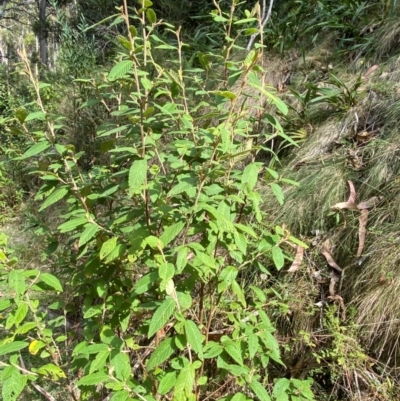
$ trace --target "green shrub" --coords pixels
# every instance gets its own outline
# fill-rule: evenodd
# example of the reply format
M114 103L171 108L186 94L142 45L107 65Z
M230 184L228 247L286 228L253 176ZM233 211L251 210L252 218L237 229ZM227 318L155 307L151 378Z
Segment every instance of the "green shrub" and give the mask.
M263 179L263 165L254 159L259 148L252 146L253 115L243 100L242 94L247 84L255 88L261 105L268 102L285 115L288 107L262 84L263 70L256 64L260 51L252 50L243 61L227 63L234 42L227 41L224 64L228 75L241 77L243 84L236 90L205 91L200 77L205 75L203 70L183 70L181 33L166 23L163 27L176 36L176 47L157 37L156 28L160 25L149 1L143 0L143 7L130 19L126 7L120 17L126 22L127 36L118 38L126 49L102 81L86 81L98 89L98 101L107 102L112 119L98 129L95 137L104 158L87 171L78 162L84 155L57 135L64 123L62 117L48 114L40 98L40 85L31 73L27 59L22 53L26 69L38 96L37 110L27 115L21 122L44 120L48 126L35 134L35 142L17 159L34 164L43 183L35 198L41 202L39 212L57 204L62 211L60 225L54 231L47 252L51 256L57 247L64 249L52 274L34 269L24 270L3 256L0 285L8 290L0 305L4 315L0 322L6 333L1 342L3 398L15 400L26 385L36 380L63 386L70 399L89 400L110 395L113 401L171 399L178 401L210 398L227 400L270 399L270 393L277 400L312 400L311 381L278 381L275 385L267 373L271 365L282 365L278 341L268 315L266 293L259 287L242 288L241 279L247 272L269 274L268 265L281 270L290 256L285 250L285 244L303 244L282 227L269 227L260 206L259 182ZM287 138L274 114L261 113L259 117L268 128L265 134ZM269 168L267 187L283 203L282 177ZM154 62L152 50L165 51L165 58L173 67L166 69ZM213 117L214 124L203 126L199 116L201 104ZM216 12L213 17L227 28L232 22ZM48 320L49 309L56 310L57 316ZM46 308L46 298L57 300ZM26 366L22 367L18 354L23 356ZM81 106L90 108L92 98ZM73 327L72 317L79 322ZM49 161L41 164L41 157Z

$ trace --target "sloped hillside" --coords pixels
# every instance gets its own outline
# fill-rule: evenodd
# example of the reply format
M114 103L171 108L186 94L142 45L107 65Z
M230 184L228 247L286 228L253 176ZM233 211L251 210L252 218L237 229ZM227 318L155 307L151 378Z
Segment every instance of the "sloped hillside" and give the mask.
M287 358L300 375L313 371L322 378L328 364L331 368L328 382L321 380L334 398L346 395L355 399L399 399L390 389L397 382L400 363L400 310L398 303L400 288L399 246L400 218L399 212L400 180L400 98L399 9L392 17L366 26L358 49L351 51L340 48L335 35L326 35L325 40L294 58L286 58L285 66L290 79L279 88L283 98L292 105L292 113L287 119L286 125L299 147L280 151L280 171L282 175L297 182L298 186L288 186L285 190L285 204L278 205L270 191L266 190L264 195L265 205L275 223L285 224L290 231L310 244L309 250L298 250L291 268L282 276L283 282L277 285L285 289L295 300L287 318L280 318L282 335L291 336L296 344ZM363 40L368 40L368 46L363 45Z

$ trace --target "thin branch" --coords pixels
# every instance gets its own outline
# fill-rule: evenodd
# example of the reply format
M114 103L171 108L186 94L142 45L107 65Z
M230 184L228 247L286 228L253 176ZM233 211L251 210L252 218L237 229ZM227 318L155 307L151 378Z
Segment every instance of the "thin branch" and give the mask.
M41 394L49 401L56 401L56 399L49 393L43 388L32 381L30 384ZM26 370L26 368L25 364L21 355L20 356L20 362L23 369Z
M260 28L260 32L256 33L252 35L251 36L246 49L249 52L256 38L265 27L267 23L271 16L273 4L274 4L274 0L270 0L268 12L266 16L265 17L266 7L266 0L263 0L263 7L261 21Z

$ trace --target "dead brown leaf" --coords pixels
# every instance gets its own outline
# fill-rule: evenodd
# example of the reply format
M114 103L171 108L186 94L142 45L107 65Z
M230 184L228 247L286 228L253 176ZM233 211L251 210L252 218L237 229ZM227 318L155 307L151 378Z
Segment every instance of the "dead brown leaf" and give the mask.
M333 268L340 272L342 272L342 270L334 260L332 256L329 251L324 250L321 252L323 256L325 256L326 259L328 264Z
M363 78L365 78L371 74L377 69L379 68L379 65L374 65L372 66L371 66L363 76Z
M289 273L293 273L297 271L300 267L304 256L304 248L299 245L297 245L296 254L293 262L291 266L288 270Z
M356 135L356 140L361 144L365 144L374 139L376 135L376 131L361 131L363 132L358 132Z
M350 194L348 200L345 202L340 202L332 206L331 209L347 209L356 210L358 209L356 203L356 193L354 185L352 181L348 179L349 190L350 188Z
M348 182L350 189L350 194L349 198L347 202L342 202L338 203L331 207L333 209L345 209L356 210L360 211L359 224L359 244L357 254L358 259L361 255L364 248L367 231L368 213L370 212L367 210L374 207L381 201L382 197L373 197L356 205L356 193L353 182L349 180ZM331 256L330 249L325 247L322 253L326 258L329 265L337 269L338 268L331 264L332 262L336 264Z
M368 216L369 212L368 209L362 209L361 212L359 219L359 244L357 253L357 257L358 259L361 255L364 248L367 230L366 229L367 222L368 220Z
M328 264L333 268L340 272L342 272L342 268L335 262L331 253L331 248L329 239L323 243L321 253L326 259Z
M349 198L347 202L350 203L355 203L356 201L356 193L354 185L352 181L350 180L348 180L348 182L350 190L350 194Z
M332 297L336 295L335 289L336 283L338 283L340 281L340 277L336 274L332 272L330 282L329 289L329 293Z
M358 204L357 207L360 210L373 208L374 207L380 202L381 198L376 196Z
M355 203L347 202L339 202L331 207L331 209L341 209L358 210L358 208L356 204Z

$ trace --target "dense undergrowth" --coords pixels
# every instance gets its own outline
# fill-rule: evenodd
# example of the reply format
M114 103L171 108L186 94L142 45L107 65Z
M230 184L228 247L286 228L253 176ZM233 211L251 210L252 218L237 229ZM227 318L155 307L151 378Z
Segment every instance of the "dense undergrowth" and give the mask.
M1 119L0 209L2 221L0 303L0 383L4 400L56 399L125 401L130 400L397 400L400 314L397 302L400 285L398 278L399 158L398 120L399 112L399 9L394 1L276 1L270 20L250 52L244 49L264 18L262 4L251 11L245 3L211 2L211 16L201 15L198 3L177 9L175 3L153 5L146 0L137 9L125 4L108 22L117 27L114 62L100 66L91 48L94 39L84 36L91 29L84 23L80 32L71 31L63 13L59 15L65 47L60 50L59 71L43 71L39 79L26 52L20 48L20 65L5 67L0 95ZM182 29L160 20L159 16L182 24Z

